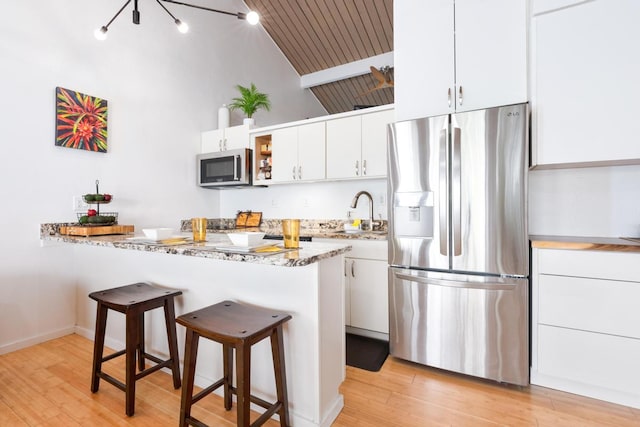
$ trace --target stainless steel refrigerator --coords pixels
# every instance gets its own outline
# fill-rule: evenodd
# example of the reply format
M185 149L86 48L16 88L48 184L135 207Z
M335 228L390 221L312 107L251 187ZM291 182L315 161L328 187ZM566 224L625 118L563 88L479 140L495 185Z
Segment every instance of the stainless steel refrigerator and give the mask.
M407 121L389 125L388 163L390 352L393 356L435 367L512 384L527 385L529 380L529 244L527 227L528 109L527 103Z

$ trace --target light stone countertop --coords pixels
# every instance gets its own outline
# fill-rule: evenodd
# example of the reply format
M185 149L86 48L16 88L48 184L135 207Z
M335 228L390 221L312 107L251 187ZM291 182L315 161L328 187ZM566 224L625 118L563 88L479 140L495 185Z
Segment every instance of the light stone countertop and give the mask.
M78 244L109 247L124 249L197 257L220 260L255 263L259 264L290 267L304 266L348 252L352 247L345 242L333 244L312 242L300 242L300 248L273 253L238 253L217 249L217 247L226 246L231 243L225 235L218 233L208 233L207 243L194 243L187 240L186 244L160 244L145 239L139 234L94 236L86 237L63 235L59 234L58 229L60 225L75 225L73 224L41 224L41 240ZM266 242L282 247L282 242L277 240L270 240ZM178 234L190 238L191 233L182 232Z

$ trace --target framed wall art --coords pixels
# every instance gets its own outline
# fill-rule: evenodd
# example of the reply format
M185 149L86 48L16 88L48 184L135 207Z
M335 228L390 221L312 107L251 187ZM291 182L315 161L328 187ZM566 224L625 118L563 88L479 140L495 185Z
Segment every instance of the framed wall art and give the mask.
M79 149L103 153L107 152L107 100L60 87L56 87L56 129L55 142L56 146Z

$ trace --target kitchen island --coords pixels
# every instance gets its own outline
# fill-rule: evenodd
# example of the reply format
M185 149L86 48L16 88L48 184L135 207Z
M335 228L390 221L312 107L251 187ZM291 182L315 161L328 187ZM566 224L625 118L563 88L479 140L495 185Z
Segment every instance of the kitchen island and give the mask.
M142 281L158 286L182 290L183 296L176 298L176 315L186 313L227 299L288 312L293 318L284 327L285 359L291 420L294 426L329 426L343 407L343 398L338 389L345 376L343 256L351 247L347 244L301 242L301 249L268 255L238 254L220 251L202 244L164 245L145 243L124 235L93 237L61 236L54 228L42 226L41 237L46 250L65 250L69 257L68 268L72 269L75 280L77 333L93 340L95 321L95 303L86 296L94 291ZM252 348L252 392L266 400L275 400L275 388L269 343L263 340ZM207 386L222 376L222 352L219 344L205 340L200 343L196 380L197 386ZM162 356L168 353L162 313L157 310L146 315L147 347ZM123 316L112 315L107 324L107 345L116 349L124 348L125 329ZM181 360L184 346L184 330L179 326L178 335Z

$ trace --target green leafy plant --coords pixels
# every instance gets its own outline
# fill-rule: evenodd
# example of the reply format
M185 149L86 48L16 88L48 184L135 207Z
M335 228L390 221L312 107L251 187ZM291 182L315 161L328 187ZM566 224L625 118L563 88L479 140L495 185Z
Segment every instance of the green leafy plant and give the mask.
M236 89L240 92L240 96L232 99L232 103L228 106L232 110L238 109L243 111L248 118L252 118L253 115L258 109L263 108L269 112L271 105L267 94L262 93L258 91L254 83L251 83L250 87L244 87L240 85L236 85Z

